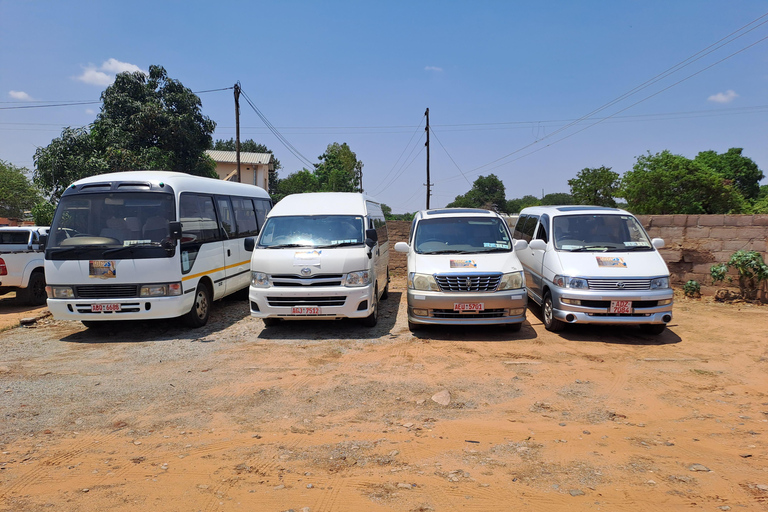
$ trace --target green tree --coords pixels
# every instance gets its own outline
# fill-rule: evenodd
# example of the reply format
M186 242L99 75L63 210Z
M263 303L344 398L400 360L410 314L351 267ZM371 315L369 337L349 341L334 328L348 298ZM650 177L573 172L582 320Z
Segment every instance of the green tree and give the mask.
M36 226L50 226L52 222L55 211L55 206L51 203L45 200L41 200L30 209Z
M703 164L666 151L655 154L649 154L638 157L633 169L625 173L621 181L621 196L627 200L628 208L636 214L705 214L740 213L746 209L747 205L742 195L729 180L724 179L721 175Z
M306 169L301 170L291 174L286 178L278 181L275 193L272 194L272 200L276 203L286 196L292 194L312 192L316 192L320 190L319 185L319 181L315 173Z
M117 75L114 83L101 94L102 108L90 129L64 128L61 137L35 152L35 181L43 191L56 198L74 179L106 172L145 169L180 171L203 176L215 177L215 162L203 153L210 147L215 123L201 113L201 100L178 81L168 77L165 68L150 65L149 74L138 72L125 72Z
M457 196L447 207L482 208L497 211L505 211L507 203L505 197L505 187L502 181L494 174L491 174L486 177L480 175L474 182L471 189L465 194Z
M585 168L578 172L576 178L568 180L568 184L571 190L571 195L575 204L615 207L616 203L614 197L618 195L620 184L620 179L619 174L604 166L597 168Z
M753 160L742 155L743 148L730 148L726 153L718 154L713 150L701 152L695 157L693 161L703 164L716 172L724 178L734 184L735 188L740 191L744 198L751 200L757 199L760 192L760 180L764 179L764 174Z
M318 180L320 191L349 192L359 191L362 174L363 163L357 159L356 155L346 143L333 143L328 145L325 152L317 158L321 161L314 165L314 172Z
M507 201L506 210L504 210L508 213L518 213L524 208L531 206L537 206L542 204L541 200L535 196L531 195L526 195L521 198L512 199Z
M37 203L42 200L42 196L38 190L25 174L27 169L16 166L8 162L0 160L0 216L5 217L19 219L24 218L24 212L31 209Z
M568 205L575 204L574 198L571 194L565 193L551 193L544 196L541 200L541 205Z

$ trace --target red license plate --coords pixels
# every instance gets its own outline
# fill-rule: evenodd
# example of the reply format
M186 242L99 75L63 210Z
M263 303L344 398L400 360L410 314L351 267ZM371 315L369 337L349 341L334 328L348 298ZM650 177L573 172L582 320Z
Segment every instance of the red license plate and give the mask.
M319 307L292 307L292 314L297 315L318 315L322 313Z
M121 311L121 305L117 303L109 303L105 304L91 304L91 311L95 313L96 312L112 312Z
M458 311L460 312L464 311L475 312L484 310L484 303L454 303L454 311Z
M632 301L611 301L610 313L615 314L632 314Z

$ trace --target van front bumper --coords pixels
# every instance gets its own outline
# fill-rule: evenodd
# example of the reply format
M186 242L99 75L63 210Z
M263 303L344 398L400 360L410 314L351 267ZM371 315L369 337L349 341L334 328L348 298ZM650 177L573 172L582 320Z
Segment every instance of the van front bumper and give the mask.
M411 323L422 324L457 325L485 325L522 323L525 319L527 303L527 295L525 289L520 289L497 292L477 293L453 293L412 290L407 291L408 319ZM456 307L460 304L483 304L483 311L457 311Z
M554 318L570 324L580 323L585 324L666 324L672 320L673 292L672 288L629 293L625 292L616 292L578 291L570 289L561 289L554 287L550 290L552 294ZM610 313L611 301L628 301L632 303L630 313Z
M362 287L314 287L310 290L292 288L289 292L284 288L275 287L263 288L249 287L250 315L257 318L276 318L290 320L329 320L345 318L367 318L373 311L374 284ZM318 308L316 312L311 308Z

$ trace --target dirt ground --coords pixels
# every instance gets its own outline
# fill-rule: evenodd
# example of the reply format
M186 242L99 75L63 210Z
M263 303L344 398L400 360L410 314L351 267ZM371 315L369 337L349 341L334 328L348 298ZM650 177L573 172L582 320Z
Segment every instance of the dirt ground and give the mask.
M89 331L78 324L44 318L32 327L18 327L0 332L0 511L114 511L118 510L332 512L340 511L643 510L768 510L768 307L677 298L672 326L660 336L645 335L632 328L574 327L557 336L543 329L538 308L532 307L521 333L498 328L430 328L411 333L406 325L404 281L395 279L378 326L370 331L353 322L294 322L268 328L250 316L243 295L217 303L212 322L201 330L188 330L176 322L120 323Z

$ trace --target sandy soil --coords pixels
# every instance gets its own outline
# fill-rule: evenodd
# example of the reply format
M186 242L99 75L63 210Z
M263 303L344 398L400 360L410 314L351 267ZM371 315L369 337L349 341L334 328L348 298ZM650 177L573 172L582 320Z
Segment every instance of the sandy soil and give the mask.
M404 282L395 280L378 327L370 331L353 322L295 322L269 328L249 316L243 296L216 304L216 319L202 330L190 331L175 322L119 323L104 329L85 329L78 324L44 319L31 328L20 327L0 333L0 509L18 511L74 510L271 511L632 510L768 510L768 307L678 299L673 325L660 337L644 335L635 329L573 328L558 336L544 330L535 307L519 334L502 329L425 329L413 334L406 327Z

